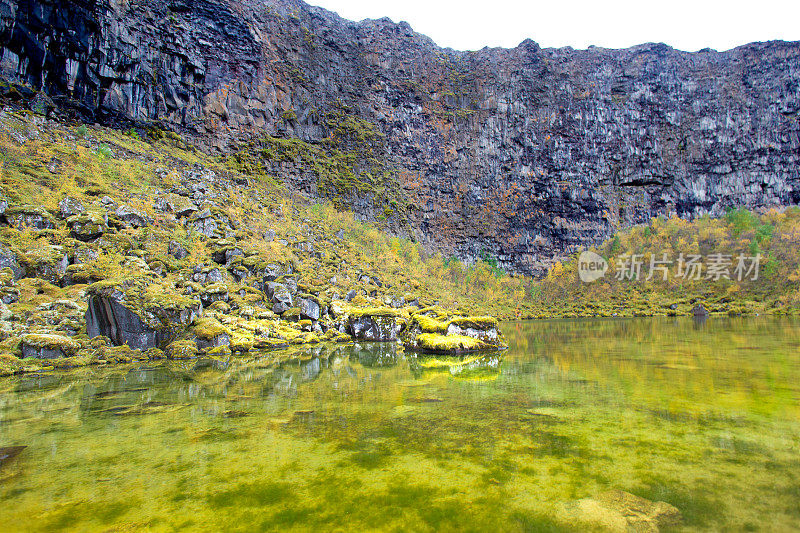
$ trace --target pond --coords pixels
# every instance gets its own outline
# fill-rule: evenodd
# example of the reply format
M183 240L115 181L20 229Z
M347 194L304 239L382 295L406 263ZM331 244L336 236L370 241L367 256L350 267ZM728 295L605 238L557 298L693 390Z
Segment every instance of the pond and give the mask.
M0 516L3 531L230 530L456 530L557 531L615 525L575 504L617 489L678 508L683 519L673 530L790 530L800 523L800 321L774 318L711 318L702 323L689 318L534 321L503 324L510 346L504 353L456 360L418 358L391 344L319 346L289 363L274 365L272 356L161 362L135 367L97 367L0 379Z

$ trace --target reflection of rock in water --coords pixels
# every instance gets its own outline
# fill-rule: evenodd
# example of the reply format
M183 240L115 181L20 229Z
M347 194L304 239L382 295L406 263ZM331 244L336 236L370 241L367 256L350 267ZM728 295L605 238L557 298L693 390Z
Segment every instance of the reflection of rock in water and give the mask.
M301 367L301 377L303 382L313 381L315 379L320 375L322 369L321 358L316 357L311 360L305 363Z
M432 357L418 356L410 359L410 368L415 376L420 377L423 373L440 372L446 372L457 379L476 381L495 380L500 374L500 364L503 356L499 353L492 353L469 357Z
M399 345L395 343L357 343L353 348L353 355L363 367L390 367L397 364L399 357Z
M705 325L708 318L708 314L702 314L698 315L692 315L692 320L694 329L702 329Z

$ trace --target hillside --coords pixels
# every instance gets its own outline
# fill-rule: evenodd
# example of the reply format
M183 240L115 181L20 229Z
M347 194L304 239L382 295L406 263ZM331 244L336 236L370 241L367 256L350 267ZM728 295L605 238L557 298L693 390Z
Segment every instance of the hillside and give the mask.
M485 261L469 267L458 261L427 254L420 245L390 235L326 204L315 203L266 175L243 175L228 158L206 156L173 134L61 124L31 113L5 110L0 117L2 216L6 226L0 229L0 282L3 372L34 370L51 365L69 366L165 357L192 357L200 352L215 355L353 340L398 340L398 330L409 330L427 316L437 324L459 324L457 316L492 313L505 318L515 316L514 303L524 296L524 278L507 276ZM470 321L473 331L497 326L493 318ZM292 357L285 350L275 357Z
M800 142L800 45L786 42L753 43L728 51L681 52L662 44L645 44L627 49L543 49L529 39L513 49L486 48L472 53L443 49L405 24L382 19L354 22L296 0L84 2L6 0L0 13L0 93L32 109L89 123L172 131L208 153L236 157L250 172L257 169L321 203L329 201L352 210L362 220L382 221L394 234L413 238L427 249L470 263L488 253L505 270L543 277L549 267L584 246L597 245L620 230L659 216L721 216L728 207L763 208L798 204L800 187L796 156Z

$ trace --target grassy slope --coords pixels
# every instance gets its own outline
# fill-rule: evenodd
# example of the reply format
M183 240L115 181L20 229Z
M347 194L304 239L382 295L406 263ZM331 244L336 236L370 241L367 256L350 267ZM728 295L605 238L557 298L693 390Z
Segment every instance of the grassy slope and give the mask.
M438 303L442 306L467 313L493 314L505 318L517 317L518 303L524 299L526 279L506 275L490 263L481 262L468 267L459 261L428 254L416 243L387 235L377 226L356 221L350 212L337 210L331 203L314 203L285 189L275 177L249 174L249 186L231 190L216 202L227 215L239 223L237 241L241 244L299 262L303 272L312 274L308 283L319 286L329 286L330 277L337 276L339 293L346 293L350 288L363 289L355 277L362 271L392 285L391 289L371 287L382 302L386 296L417 298L424 304ZM151 215L155 222L151 227L136 233L137 244L151 253L166 255L167 242L172 238L186 245L192 255L189 260L207 260L206 244L153 209L153 193L158 190L168 190L179 181L181 169L200 164L220 175L235 178L241 167L230 159L214 158L193 149L173 134L144 139L126 132L88 126L36 125L42 118L23 113L3 117L0 138L2 192L15 204L40 205L55 213L59 202L66 195L81 199L87 207L105 194ZM308 228L339 243L335 246L326 240L316 239L315 249L327 255L325 261L308 254L294 254L291 249L264 242L262 237L267 229L274 229L278 238L297 243L306 241ZM34 248L39 233L5 229L4 239L19 243L24 248ZM99 269L114 269L124 253L119 242L97 260ZM56 243L67 238L64 228L48 235L49 241ZM331 238L340 231L345 233L341 242ZM116 241L135 236L122 232ZM36 137L21 144L19 137Z
M743 209L732 210L720 218L701 217L692 221L675 218L655 218L647 225L638 226L620 233L594 250L609 261L609 270L601 280L588 284L580 282L576 256L563 264L556 264L547 277L535 287L533 298L533 316L629 316L686 315L697 301L703 303L710 311L737 314L769 313L778 314L797 314L800 304L800 208L793 207L785 210L771 210L760 215ZM709 255L716 253L732 256L731 279L709 280L704 267L699 280L688 280L675 276L677 265L671 265L667 281L656 275L650 280L629 281L617 279L616 275L624 254L639 254L644 256L643 274L649 270L650 253L661 259L664 253L674 261L681 255L697 254L704 257L705 265ZM748 256L761 255L758 280L738 280L734 274L736 259L741 254Z

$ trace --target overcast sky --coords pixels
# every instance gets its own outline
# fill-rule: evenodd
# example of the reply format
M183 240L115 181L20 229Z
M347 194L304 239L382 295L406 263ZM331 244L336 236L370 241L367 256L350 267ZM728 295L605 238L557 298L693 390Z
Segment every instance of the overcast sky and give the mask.
M360 20L387 16L396 22L407 21L415 31L428 35L440 46L463 50L473 50L488 46L514 47L527 37L546 47L570 46L582 49L594 45L612 48L622 48L646 42L664 42L680 50L694 51L708 47L722 51L750 42L778 39L787 40L800 40L800 0L668 0L664 1L642 0L553 0L541 1L479 0L405 0L386 2L371 0L306 0L312 4L324 7L347 19Z

